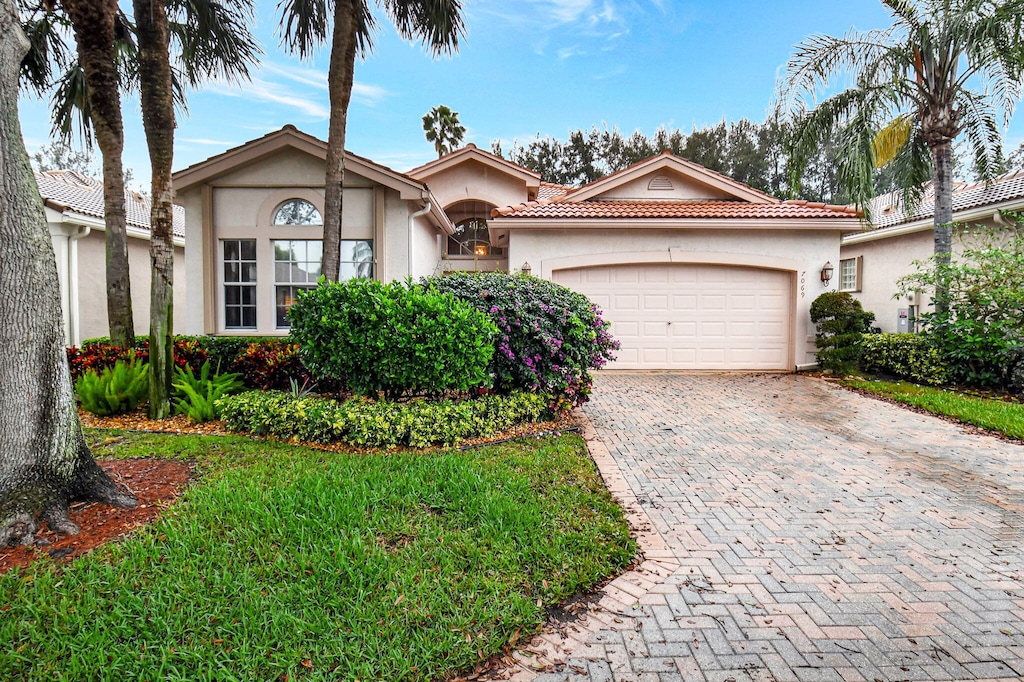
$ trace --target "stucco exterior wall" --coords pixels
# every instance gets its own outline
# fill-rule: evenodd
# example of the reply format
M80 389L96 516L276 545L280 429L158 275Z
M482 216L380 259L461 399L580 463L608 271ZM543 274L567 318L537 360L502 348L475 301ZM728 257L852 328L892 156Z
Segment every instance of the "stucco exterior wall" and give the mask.
M474 160L472 160L425 177L424 181L428 184L432 193L446 209L457 202L467 200L478 200L490 203L494 206L504 206L517 204L527 200L527 191L525 182L518 178Z
M106 306L105 237L103 231L93 230L90 234L76 242L78 262L78 286L79 344L82 340L109 335L109 325ZM140 335L149 333L151 266L149 254L149 240L129 237L128 250L133 314L135 333ZM184 249L178 246L174 250L174 333L185 333L184 312L188 304L186 295L187 283Z
M920 313L932 310L930 293L926 292L909 296L897 296L898 291L897 280L918 270L913 264L915 260L925 261L934 253L933 230L923 229L911 233L870 241L842 245L840 258L845 259L862 257L862 273L859 290L850 293L860 301L864 309L875 314L874 326L885 332L897 332L898 310L913 305ZM961 254L964 249L964 233L959 229L954 232L953 247L954 254ZM996 226L992 220L972 221L972 225L980 225L993 230Z
M509 261L511 267L517 268L529 261L534 275L550 279L554 270L567 268L620 263L636 263L699 262L772 268L792 272L794 284L794 341L793 362L798 365L814 363L814 329L809 316L810 303L827 289L821 283L819 273L826 261L838 262L840 236L838 232L821 230L669 229L624 229L613 230L591 229L536 230L513 230L510 236Z
M723 191L709 186L700 184L677 173L664 169L660 169L655 172L647 174L642 177L615 187L598 196L602 199L626 198L633 199L728 199L735 198ZM672 189L649 189L651 181L659 177L666 177L672 184Z

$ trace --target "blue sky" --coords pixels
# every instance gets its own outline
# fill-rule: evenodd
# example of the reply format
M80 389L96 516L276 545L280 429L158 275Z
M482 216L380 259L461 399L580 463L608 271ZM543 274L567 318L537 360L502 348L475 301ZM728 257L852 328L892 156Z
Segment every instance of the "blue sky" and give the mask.
M456 56L433 59L419 46L400 40L385 19L380 22L373 54L356 65L355 88L348 118L348 149L402 172L437 157L422 133L421 115L440 103L455 109L467 131L466 140L486 149L498 138L507 150L513 140L527 141L538 134L565 138L569 130L606 124L628 134L637 129L649 135L661 125L686 131L725 120L764 120L778 76L796 43L812 33L842 34L854 27L860 31L889 25L887 10L876 0L728 0L692 2L665 0L465 0L466 38ZM326 50L307 62L287 54L278 45L276 1L261 0L256 30L266 53L250 84L213 83L190 95L188 115L179 117L174 168L179 169L288 124L326 140L328 103ZM136 98L124 101L126 129L125 166L134 170L137 185L148 185L148 162ZM22 97L20 117L30 153L48 140L48 102ZM1024 123L1014 120L1006 136L1008 150L1024 140Z

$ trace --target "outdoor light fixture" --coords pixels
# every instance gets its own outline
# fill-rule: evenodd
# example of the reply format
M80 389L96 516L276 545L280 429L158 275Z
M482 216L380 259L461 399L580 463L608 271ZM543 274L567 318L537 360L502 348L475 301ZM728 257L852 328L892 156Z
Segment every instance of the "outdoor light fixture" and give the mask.
M475 247L474 252L476 256L487 256L487 245L480 244Z
M823 266L820 274L821 280L826 287L832 278L834 269L830 261Z
M524 262L523 266L522 264L521 270L522 274L526 275L530 275L532 271L532 268L528 262Z

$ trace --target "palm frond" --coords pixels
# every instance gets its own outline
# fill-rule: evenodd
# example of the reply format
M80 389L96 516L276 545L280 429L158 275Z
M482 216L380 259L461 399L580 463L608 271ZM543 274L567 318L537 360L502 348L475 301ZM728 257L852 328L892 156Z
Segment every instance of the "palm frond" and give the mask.
M325 43L328 37L329 13L326 0L281 0L277 6L281 15L279 29L282 45L304 59L309 58Z
M462 0L383 0L385 9L400 35L407 40L421 40L432 55L452 54L457 51L460 38L465 37L465 29L462 16Z
M29 48L22 60L20 74L21 82L42 98L52 85L54 71L64 71L75 58L73 48L66 43L60 31L67 26L63 15L44 11L40 16L29 18L22 22L22 29L29 41Z
M262 51L251 31L254 11L254 0L237 0L227 3L210 0L167 0L167 9L170 19L168 27L176 50L176 65L185 84L193 87L210 78L223 78L229 80L244 80L249 78L249 69L257 60Z
M986 181L992 180L1002 167L1002 135L993 109L987 98L973 93L964 92L958 102L960 109L963 130L970 148L976 174Z

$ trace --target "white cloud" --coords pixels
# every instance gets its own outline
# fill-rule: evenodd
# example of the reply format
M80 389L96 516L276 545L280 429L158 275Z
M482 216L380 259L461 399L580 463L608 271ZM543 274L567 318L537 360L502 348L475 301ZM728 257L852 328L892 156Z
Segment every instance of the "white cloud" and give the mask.
M230 97L237 97L256 102L270 102L284 105L298 110L308 117L319 119L324 119L328 117L330 111L321 98L314 99L301 97L294 89L278 84L255 78L250 82L239 84L228 84L217 82L207 86L206 91Z
M380 101L392 93L379 86L371 85L355 82L352 89L352 99L360 103L369 106L374 106Z
M559 49L557 53L559 59L565 60L582 53L577 46L572 46Z

